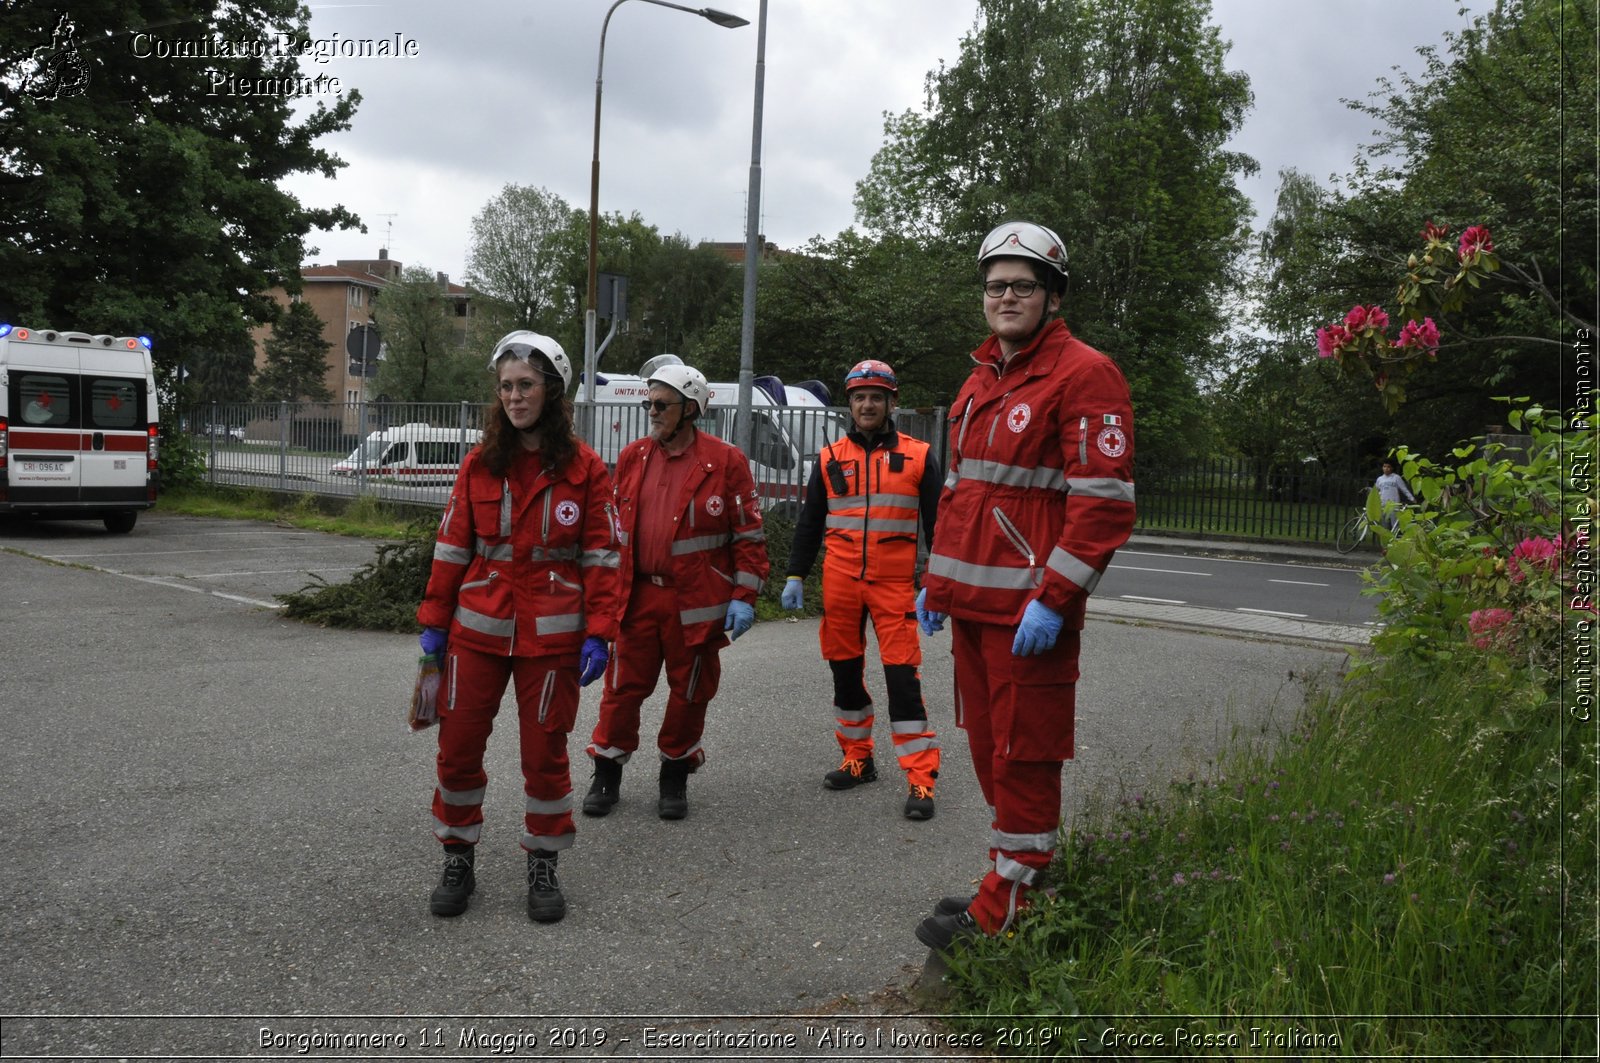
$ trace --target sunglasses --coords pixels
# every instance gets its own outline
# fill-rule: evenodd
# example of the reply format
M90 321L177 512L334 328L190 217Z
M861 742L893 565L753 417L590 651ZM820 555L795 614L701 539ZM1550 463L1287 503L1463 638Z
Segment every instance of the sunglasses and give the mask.
M672 406L684 404L685 400L669 401L645 399L641 401L641 407L649 411L657 413L662 413Z

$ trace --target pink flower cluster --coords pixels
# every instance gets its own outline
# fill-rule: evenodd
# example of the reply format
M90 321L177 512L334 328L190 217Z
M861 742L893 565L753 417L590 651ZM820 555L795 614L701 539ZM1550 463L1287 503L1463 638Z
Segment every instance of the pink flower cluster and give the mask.
M1439 331L1432 318L1425 318L1420 323L1414 320L1407 322L1400 331L1396 346L1401 348L1418 347L1430 352L1436 350L1440 342Z
M1474 258L1479 254L1492 252L1494 248L1489 229L1481 224L1467 228L1462 234L1458 244L1458 256L1463 262Z
M1480 650L1487 650L1504 646L1509 647L1514 638L1513 615L1509 610L1501 608L1489 608L1473 611L1468 618L1468 625L1473 637L1473 645Z
M1316 335L1318 355L1324 358L1333 356L1338 352L1353 342L1355 338L1348 328L1341 324L1333 324L1319 329Z
M1364 307L1358 304L1346 314L1344 325L1351 333L1359 333L1367 328L1381 332L1388 328L1389 318L1386 312L1380 307L1375 305Z
M1552 573L1559 567L1562 554L1562 538L1558 536L1553 539L1543 538L1528 538L1519 543L1512 551L1508 573L1513 581L1519 582L1539 572Z

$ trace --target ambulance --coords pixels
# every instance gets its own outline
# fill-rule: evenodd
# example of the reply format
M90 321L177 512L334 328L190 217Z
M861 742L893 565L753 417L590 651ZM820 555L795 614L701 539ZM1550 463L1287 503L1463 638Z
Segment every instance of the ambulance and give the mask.
M371 433L355 451L332 466L329 471L333 476L352 477L360 476L390 482L421 485L452 485L465 453L480 442L483 433L475 429L441 428L422 422L414 422Z
M130 533L140 511L151 508L157 499L159 442L157 393L148 337L117 337L0 324L0 514L75 519L101 519L109 533Z
M776 375L754 378L751 399L750 469L766 510L794 511L803 500L812 467L822 446L843 436L850 425L844 413L829 406L831 396L825 385L814 380L786 386ZM624 446L649 433L648 418L640 403L648 397L648 381L655 370L665 365L684 364L675 354L660 354L645 362L637 376L595 375L596 417L588 442L612 468ZM696 422L696 427L730 443L739 443L737 383L709 383L711 394L709 407Z

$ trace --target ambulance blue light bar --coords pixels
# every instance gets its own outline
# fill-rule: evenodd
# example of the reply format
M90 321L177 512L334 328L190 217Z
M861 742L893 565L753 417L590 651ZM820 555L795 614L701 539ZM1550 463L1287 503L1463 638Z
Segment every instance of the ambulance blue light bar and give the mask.
M12 330L12 326L8 324L0 324L0 338L7 336Z

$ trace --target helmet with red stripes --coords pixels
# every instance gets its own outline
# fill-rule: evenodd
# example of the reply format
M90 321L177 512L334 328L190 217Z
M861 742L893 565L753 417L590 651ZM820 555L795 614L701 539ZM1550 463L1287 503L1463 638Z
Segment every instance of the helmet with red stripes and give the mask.
M897 395L898 391L897 379L893 370L887 363L876 359L867 359L856 364L845 376L845 390L847 394L853 389L865 387L878 387Z

